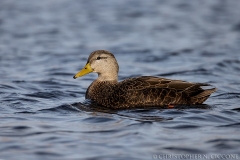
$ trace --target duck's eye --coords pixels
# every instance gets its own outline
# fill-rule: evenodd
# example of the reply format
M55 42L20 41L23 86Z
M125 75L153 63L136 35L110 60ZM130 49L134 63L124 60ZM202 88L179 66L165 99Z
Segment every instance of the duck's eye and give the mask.
M97 57L97 60L100 60L101 58L102 57Z

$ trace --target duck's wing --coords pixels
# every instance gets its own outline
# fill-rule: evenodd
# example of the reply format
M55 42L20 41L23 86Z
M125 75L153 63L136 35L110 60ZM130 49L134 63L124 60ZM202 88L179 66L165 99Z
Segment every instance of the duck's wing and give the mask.
M163 78L150 76L141 76L143 77L130 78L123 81L119 83L121 86L129 90L139 90L149 88L165 88L174 89L180 91L182 91L187 89L190 87L194 87L194 89L196 89L201 86L209 86L209 84L201 83L193 83L179 80L175 80Z
M192 83L184 81L178 80L174 80L163 78L148 76L144 76L140 77L127 79L119 83L118 87L118 91L119 91L127 97L127 100L131 102L136 104L141 102L142 103L148 103L153 105L157 105L160 103L161 105L172 104L192 104L203 103L210 95L212 93L217 89L214 88L205 90L200 87L203 86L209 86L208 84L202 83Z

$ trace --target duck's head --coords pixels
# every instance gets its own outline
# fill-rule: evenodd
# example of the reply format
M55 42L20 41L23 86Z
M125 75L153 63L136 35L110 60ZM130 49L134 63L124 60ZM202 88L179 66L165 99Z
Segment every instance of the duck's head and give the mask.
M117 80L118 78L118 73L119 67L117 62L114 56L111 52L104 50L96 50L90 54L87 62L83 69L78 72L73 78L75 79L79 77L83 76L89 73L94 72L98 73L98 80L106 81L109 80Z

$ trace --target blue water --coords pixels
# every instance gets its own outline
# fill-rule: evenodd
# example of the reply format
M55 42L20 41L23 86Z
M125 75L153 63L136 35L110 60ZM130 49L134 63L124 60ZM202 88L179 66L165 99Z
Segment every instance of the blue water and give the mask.
M213 0L194 1L156 0L151 1L141 0L102 1L94 0L43 0L39 1L27 0L0 0L0 130L0 160L13 159L108 159L156 159L155 155L190 154L236 154L240 155L240 71L240 1L236 0L229 1ZM203 105L193 106L178 106L173 109L158 108L123 110L108 110L93 105L84 99L86 88L98 75L90 74L75 81L72 77L85 65L89 54L96 49L106 49L115 54L120 66L119 80L142 75L149 75L195 82L209 83L219 89Z

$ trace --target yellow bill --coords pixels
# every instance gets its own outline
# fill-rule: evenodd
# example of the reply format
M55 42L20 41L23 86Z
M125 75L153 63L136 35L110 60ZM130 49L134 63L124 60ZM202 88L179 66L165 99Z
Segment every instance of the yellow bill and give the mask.
M90 65L90 63L87 63L84 68L77 73L73 78L76 79L77 78L85 75L92 72L93 70Z

